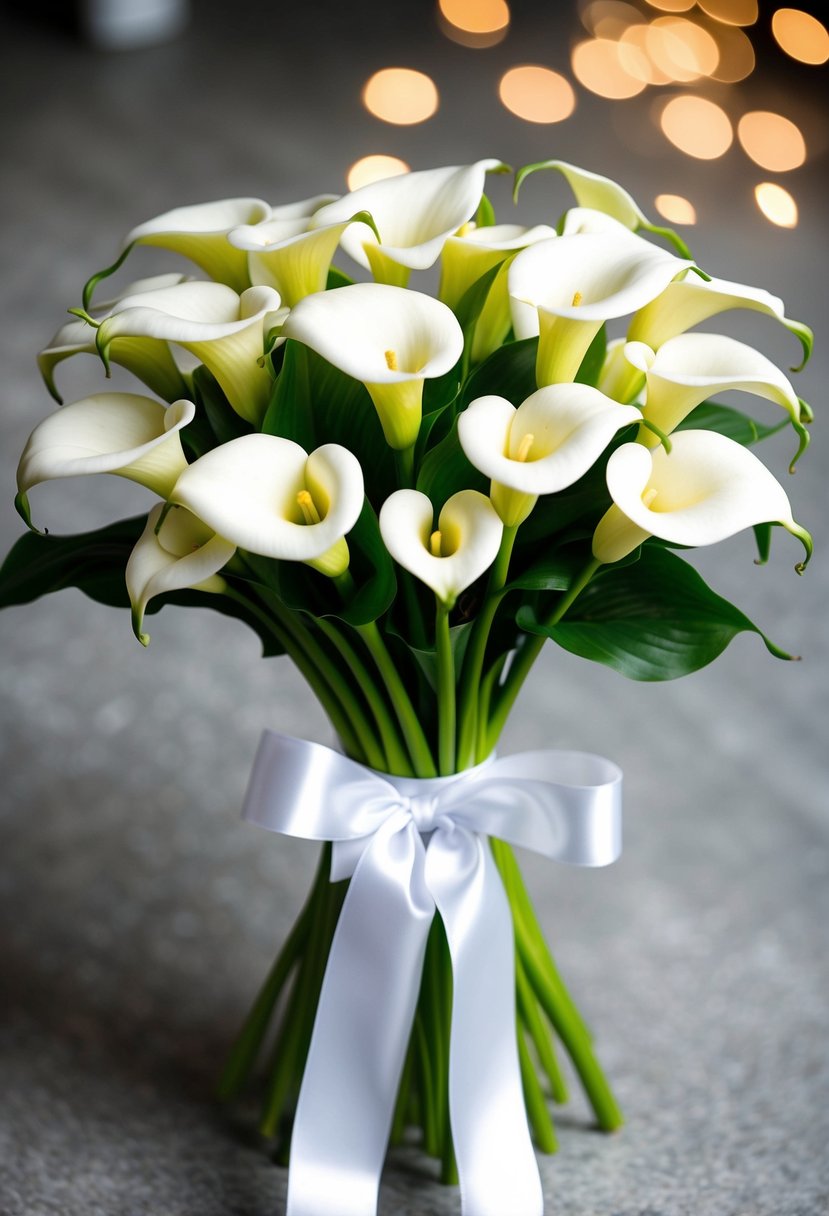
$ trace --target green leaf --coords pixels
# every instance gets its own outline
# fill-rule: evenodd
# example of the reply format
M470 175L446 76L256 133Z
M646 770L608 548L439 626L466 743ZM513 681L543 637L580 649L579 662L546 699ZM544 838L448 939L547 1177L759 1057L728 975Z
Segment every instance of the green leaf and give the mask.
M485 360L476 367L465 383L459 399L459 409L465 408L470 402L478 397L491 394L502 396L517 406L536 390L535 368L538 338L530 338L504 344Z
M196 412L194 419L181 433L182 445L193 460L220 445L252 432L253 428L233 410L211 372L201 364L192 374L193 395Z
M458 421L455 417L450 433L426 454L419 471L416 488L431 499L436 512L440 511L447 499L460 490L472 488L487 494L490 481L471 464L462 449L458 435Z
M393 561L382 540L377 517L367 498L358 521L347 537L351 558L350 568L355 584L355 589L344 604L327 613L356 626L377 620L388 610L395 598L397 583ZM332 586L332 599L337 594Z
M434 646L427 648L419 648L405 642L409 651L425 676L430 687L436 690L438 678L437 654ZM474 622L466 621L450 627L449 634L456 675L460 671Z
M486 194L482 194L481 200L475 216L475 222L478 227L483 227L494 226L496 223L496 217L493 205Z
M352 285L354 281L346 274L332 265L328 272L326 286L326 290L334 289L343 286Z
M504 261L511 256L509 251L504 251L503 258L471 284L458 303L455 313L464 335L464 344L466 351L471 348L477 323L488 298L492 286L500 271Z
M758 552L758 557L755 564L761 565L765 564L769 561L773 524L769 523L763 523L755 525L753 529L756 541Z
M607 347L606 326L602 325L592 341L583 359L575 378L576 382L596 387L598 383L606 357Z
M696 407L677 427L676 430L705 429L717 432L745 446L751 445L776 433L789 425L788 416L774 425L766 425L729 406L724 406L712 401L707 401Z
M643 681L661 681L677 678L704 667L718 656L740 632L756 632L773 656L783 659L794 658L773 644L741 611L711 590L694 568L669 550L645 544L638 562L621 568L609 567L580 594L563 621L550 628L537 620L530 608L522 607L517 615L518 625L528 632L547 636L572 653L610 667L628 678Z
M507 591L518 590L540 591L549 590L562 592L568 590L574 579L585 566L585 558L582 552L574 553L571 547L557 549L544 555L511 580L507 586Z
M290 339L286 342L281 371L275 382L262 425L262 433L292 440L309 452L318 446L313 416L307 359L307 346Z

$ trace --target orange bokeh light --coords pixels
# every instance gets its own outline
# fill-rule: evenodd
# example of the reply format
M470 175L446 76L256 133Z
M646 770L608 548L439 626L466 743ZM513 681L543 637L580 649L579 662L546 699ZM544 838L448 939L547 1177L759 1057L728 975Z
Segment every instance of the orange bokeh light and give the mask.
M778 227L793 228L798 224L798 209L796 201L790 193L782 187L774 183L765 182L757 185L754 191L756 202L763 215Z
M759 13L758 0L698 0L699 6L709 17L726 24L738 26L747 26L752 25L757 21Z
M361 158L351 166L346 175L347 188L352 191L386 178L402 174L410 171L410 167L405 161L393 156L381 154L373 154Z
M740 143L748 156L763 168L777 172L791 171L806 161L806 144L800 129L790 120L781 115L766 111L753 111L743 115L739 121L737 130Z
M631 98L642 92L646 86L646 81L628 71L623 62L619 44L614 40L599 38L582 41L573 48L571 62L574 75L583 86L597 95L614 100Z
M783 51L791 57L803 63L817 65L825 63L829 58L829 33L824 25L815 17L801 10L786 8L776 10L772 18L772 30L775 38Z
M439 0L438 11L441 26L445 34L456 42L475 49L479 49L495 45L505 37L510 23L510 9L505 0Z
M675 146L688 155L700 159L715 159L723 155L733 143L733 132L731 123L724 110L713 102L697 96L685 95L674 97L665 104L660 116L660 125L665 135Z
M429 75L412 69L395 67L382 69L370 77L363 89L363 101L368 110L383 121L397 125L410 125L420 123L431 117L438 108L439 100L437 88Z
M574 110L576 103L575 93L569 81L558 73L538 65L522 65L511 69L503 75L499 84L499 96L505 107L522 119L536 123L554 123L566 119Z
M721 25L716 30L715 35L719 52L719 62L717 68L711 74L713 79L722 83L736 83L748 77L755 68L756 58L752 43L743 30L735 26Z
M645 46L652 61L658 70L673 80L687 83L712 74L717 68L719 61L719 50L716 41L710 33L693 22L681 17L668 17L656 18L648 28Z
M660 194L655 198L654 203L656 209L662 217L673 223L688 225L694 225L697 220L696 210L691 202L682 196L671 194Z

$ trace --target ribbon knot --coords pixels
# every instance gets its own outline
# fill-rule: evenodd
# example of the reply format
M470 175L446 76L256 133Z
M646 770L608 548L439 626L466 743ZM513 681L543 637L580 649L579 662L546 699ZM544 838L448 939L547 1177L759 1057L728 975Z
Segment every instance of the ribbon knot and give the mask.
M244 817L272 831L298 838L333 841L331 881L351 877L330 951L294 1122L287 1216L376 1216L379 1183L401 1074L415 1012L429 928L436 910L444 922L453 967L453 997L449 1077L449 1106L464 1216L543 1216L543 1196L527 1123L517 1053L512 920L509 907L486 837L493 836L558 861L587 866L609 865L621 851L621 772L612 762L580 752L532 752L492 760L453 777L429 779L400 778L378 773L320 745L266 732L260 743L245 802Z

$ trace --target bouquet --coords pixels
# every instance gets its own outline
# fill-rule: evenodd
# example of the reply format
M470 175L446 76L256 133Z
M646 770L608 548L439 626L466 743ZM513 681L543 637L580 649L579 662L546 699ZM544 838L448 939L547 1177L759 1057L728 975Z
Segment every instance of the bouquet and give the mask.
M323 841L316 882L231 1051L219 1088L228 1099L250 1084L263 1059L261 1132L291 1164L290 1212L373 1212L385 1146L412 1134L462 1188L467 1212L540 1213L542 1201L528 1133L543 1152L556 1148L549 1103L567 1101L559 1050L567 1053L603 1130L618 1128L622 1118L586 1027L548 951L511 846L523 844L559 861L605 865L619 854L619 770L597 757L551 751L493 760L501 729L545 640L636 680L669 680L709 664L739 632L754 631L774 657L790 658L736 607L716 594L680 553L753 527L761 562L779 525L812 553L809 533L795 521L786 491L749 448L787 425L796 436L791 468L808 444L811 412L782 371L751 345L694 328L728 309L752 309L787 327L809 357L812 336L768 291L708 276L675 233L651 224L628 193L609 179L554 159L518 171L514 192L536 171L563 174L576 200L554 226L499 222L485 191L488 175L509 171L497 159L387 178L351 193L274 206L248 197L179 208L131 230L115 263L88 280L80 304L38 359L46 385L59 404L57 365L83 353L130 370L150 393L97 392L50 415L34 429L19 462L17 508L29 527L0 570L0 604L22 603L69 585L108 605L130 607L135 637L148 645L147 618L167 603L213 608L254 628L267 656L289 655L330 718L342 752L266 733L248 792L246 816L271 830ZM106 472L143 484L155 499L146 514L79 537L39 532L29 493L45 479ZM100 286L141 245L157 246L194 262L202 276L175 272L137 281L100 303ZM777 416L760 421L714 399L736 388L774 404ZM410 276L440 263L436 296L409 287ZM342 250L360 270L359 283L331 263Z

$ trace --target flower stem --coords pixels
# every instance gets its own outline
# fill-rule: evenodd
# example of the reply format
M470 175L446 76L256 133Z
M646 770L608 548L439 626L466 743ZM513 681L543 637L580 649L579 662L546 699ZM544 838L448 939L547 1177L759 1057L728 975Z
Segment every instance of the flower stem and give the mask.
M517 1029L518 1051L522 1082L527 1113L534 1138L540 1150L551 1155L557 1151L557 1142L552 1122L533 1062L529 1053L522 1027L518 1025Z
M398 483L401 488L415 488L414 444L406 449L394 449L394 457Z
M433 777L438 775L428 742L398 671L392 660L375 621L355 628L363 638L374 659L396 712L416 775L420 777Z
M449 626L449 610L443 602L438 599L436 613L437 692L438 706L438 727L439 771L441 776L448 776L455 772L456 695L454 663Z

